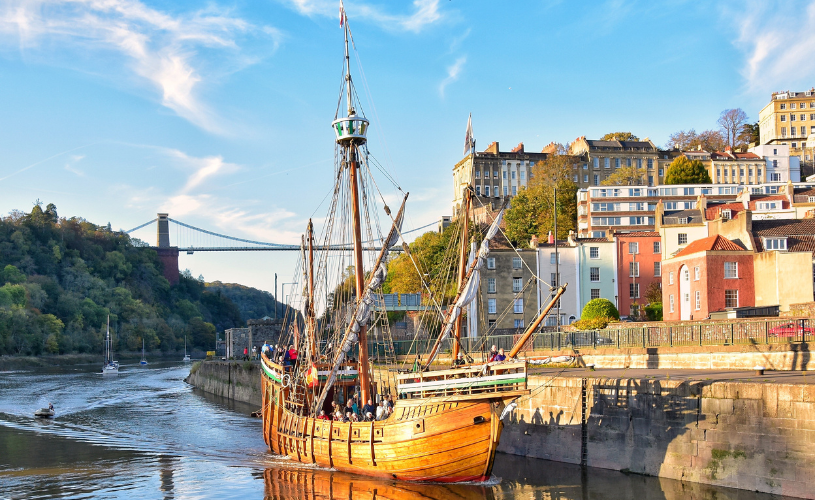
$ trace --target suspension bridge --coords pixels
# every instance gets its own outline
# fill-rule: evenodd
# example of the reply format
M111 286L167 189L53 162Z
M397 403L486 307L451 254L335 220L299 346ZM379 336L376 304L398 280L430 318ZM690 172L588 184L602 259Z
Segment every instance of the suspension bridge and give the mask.
M158 213L156 218L124 232L129 235L156 223L156 245L153 247L157 252L164 265L166 278L173 284L177 283L179 279L178 268L178 255L182 252L191 255L197 252L275 251L300 251L302 246L296 245L257 241L227 235L204 229L170 218L168 213ZM318 245L314 247L316 251L348 251L353 249L352 244ZM363 250L378 252L382 248L377 246L378 241L365 242ZM437 225L438 221L424 226L401 233L407 234ZM395 246L390 250L397 253L403 249L399 246ZM171 244L171 233L175 233L175 246Z

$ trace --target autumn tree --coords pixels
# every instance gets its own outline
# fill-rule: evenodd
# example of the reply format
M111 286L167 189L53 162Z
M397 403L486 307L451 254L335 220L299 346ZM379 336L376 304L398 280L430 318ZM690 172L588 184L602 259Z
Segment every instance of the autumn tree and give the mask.
M679 156L669 166L665 176L665 184L708 184L712 182L708 170L702 162L697 160L691 160L684 156Z
M727 109L722 112L717 122L719 125L726 142L732 149L735 149L737 139L742 130L742 129L748 118L746 113L739 108L734 109Z
M643 168L637 168L635 165L630 167L622 167L608 177L599 184L604 185L646 185L646 180L647 170Z
M505 213L506 231L507 238L517 245L527 243L532 235L543 235L554 230L554 217L555 211L554 190L557 189L557 238L566 238L570 230L574 230L576 226L577 210L577 187L572 180L574 166L571 157L565 155L553 154L543 161L537 163L532 171L532 177L527 188L523 188L512 200L512 207Z
M604 135L599 139L602 141L611 141L615 140L620 141L639 141L639 138L630 132L612 132Z

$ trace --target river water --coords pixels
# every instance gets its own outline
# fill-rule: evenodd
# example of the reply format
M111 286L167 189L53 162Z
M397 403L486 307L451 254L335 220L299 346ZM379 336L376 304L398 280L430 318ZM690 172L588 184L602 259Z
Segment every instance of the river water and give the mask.
M269 453L260 433L260 420L249 416L255 408L198 392L184 382L190 366L174 362L156 362L145 367L124 364L118 377L101 377L98 366L58 367L33 371L0 372L0 499L80 498L129 499L285 499L289 498L338 499L435 498L442 499L601 499L634 498L638 500L694 498L764 500L780 497L628 474L501 454L497 456L492 480L485 485L435 485L376 480L297 464ZM32 418L34 410L54 403L57 417L45 420Z

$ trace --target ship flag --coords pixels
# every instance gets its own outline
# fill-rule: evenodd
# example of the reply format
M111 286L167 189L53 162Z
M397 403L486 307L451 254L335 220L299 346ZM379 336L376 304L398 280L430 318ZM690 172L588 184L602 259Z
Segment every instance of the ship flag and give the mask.
M465 137L464 155L468 154L475 149L475 140L473 136L471 113L468 118L468 122Z
M342 0L340 0L339 10L340 22L340 27L343 27L345 20L346 16Z

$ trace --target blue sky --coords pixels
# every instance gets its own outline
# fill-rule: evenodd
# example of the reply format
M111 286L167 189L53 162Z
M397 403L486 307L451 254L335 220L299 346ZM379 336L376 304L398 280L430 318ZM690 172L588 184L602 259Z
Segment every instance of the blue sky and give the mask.
M95 223L128 229L151 219L161 210L188 224L240 237L280 243L296 243L305 226L330 189L333 154L332 122L342 66L342 32L338 24L338 2L317 0L194 2L117 0L31 1L2 0L0 9L0 213L30 209L35 199L55 203L62 216L80 215ZM363 109L372 121L369 148L411 194L405 229L422 226L450 213L452 167L461 157L467 114L471 113L479 150L498 140L505 151L524 141L527 150L538 151L551 141L568 142L581 135L595 138L609 131L629 131L663 145L674 130L713 128L721 110L740 106L754 122L773 90L805 90L815 84L815 70L809 49L815 45L815 4L802 2L567 2L426 0L404 1L345 1L372 101L362 94ZM290 282L294 255L265 253L182 255L180 265L198 276L273 290L273 273ZM153 243L154 227L135 235ZM357 87L363 91L363 80L353 64Z

